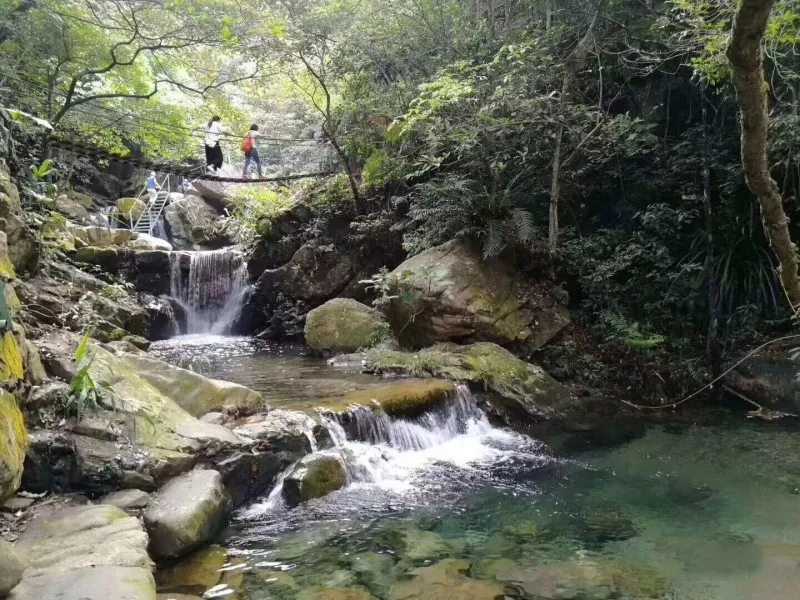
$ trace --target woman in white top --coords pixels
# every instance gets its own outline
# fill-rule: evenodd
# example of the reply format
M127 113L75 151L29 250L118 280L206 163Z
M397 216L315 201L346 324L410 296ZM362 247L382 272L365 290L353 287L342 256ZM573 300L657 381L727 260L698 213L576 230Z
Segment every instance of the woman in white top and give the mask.
M207 166L210 171L215 171L220 169L223 163L223 154L219 142L222 131L222 127L219 116L213 116L208 123L205 138L205 144L206 162Z
M257 169L259 178L263 177L262 171L262 167L256 142L259 128L256 124L252 124L242 144L242 149L245 155L245 159L243 173L243 178L249 178L249 169L251 161L255 162Z

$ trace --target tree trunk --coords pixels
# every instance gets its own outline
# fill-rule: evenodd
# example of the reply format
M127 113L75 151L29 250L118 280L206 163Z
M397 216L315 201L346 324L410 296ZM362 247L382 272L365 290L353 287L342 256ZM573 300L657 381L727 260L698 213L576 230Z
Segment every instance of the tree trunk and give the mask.
M549 252L552 258L557 252L558 237L559 231L558 216L560 191L561 157L564 128L563 122L559 126L556 136L551 179L551 191L549 209L548 244ZM598 4L593 18L585 34L567 58L562 84L559 113L563 118L563 108L566 104L569 90L578 71L583 67L586 60L588 46L593 34L594 29L599 17L602 0Z
M732 33L727 53L733 69L733 76L741 118L741 158L747 184L760 203L763 224L771 247L779 262L778 271L782 285L793 311L797 311L800 306L800 281L797 250L790 238L787 218L778 186L770 175L767 151L768 129L769 125L767 87L763 72L764 52L764 35L774 0L741 0L735 15Z

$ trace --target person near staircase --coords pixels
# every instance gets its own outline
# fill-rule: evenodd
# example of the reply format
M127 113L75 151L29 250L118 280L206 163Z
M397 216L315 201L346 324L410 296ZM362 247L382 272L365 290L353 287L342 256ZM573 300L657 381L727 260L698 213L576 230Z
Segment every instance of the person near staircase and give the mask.
M257 139L259 130L258 125L253 124L244 139L241 148L244 153L245 157L243 172L243 178L249 178L249 169L251 161L256 164L259 178L263 177L261 162L257 146Z
M223 129L220 117L215 115L211 119L208 123L206 130L205 141L206 164L209 171L214 172L218 171L222 167L223 161L223 154L219 142Z
M158 184L156 175L155 171L151 171L149 176L146 181L146 189L148 193L149 197L149 201L152 205L152 203L156 197L158 190Z

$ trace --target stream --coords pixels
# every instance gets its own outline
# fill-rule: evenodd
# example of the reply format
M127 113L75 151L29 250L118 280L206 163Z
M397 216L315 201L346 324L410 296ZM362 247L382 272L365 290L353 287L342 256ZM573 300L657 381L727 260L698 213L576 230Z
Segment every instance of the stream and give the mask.
M744 421L740 415L718 415L708 424L650 424L615 432L612 424L602 437L569 433L551 435L545 442L490 425L468 390L462 388L449 406L414 422L373 418L364 422L360 439L348 439L336 423L329 424L337 455L346 463L350 484L331 495L288 510L274 493L237 512L224 538L230 562L225 575L236 583L240 600L322 600L491 598L550 599L661 598L703 600L797 599L800 588L800 434L792 426ZM337 372L299 347L267 345L253 340L200 334L180 337L153 345L153 353L169 361L255 388L274 406L308 411L332 397L382 382L368 375ZM234 591L223 586L222 596Z

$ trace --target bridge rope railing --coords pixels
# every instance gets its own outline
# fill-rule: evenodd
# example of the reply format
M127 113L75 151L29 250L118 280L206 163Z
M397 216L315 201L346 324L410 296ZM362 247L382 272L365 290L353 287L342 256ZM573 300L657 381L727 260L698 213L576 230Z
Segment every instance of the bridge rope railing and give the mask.
M150 159L145 157L125 157L97 147L81 141L71 140L56 136L50 136L47 141L50 146L91 159L128 164L139 168L152 170L157 172L177 175L185 178L230 183L244 183L249 184L291 181L333 175L338 171L331 170L283 175L278 175L258 178L228 177L205 172L202 166L173 163L167 161Z

